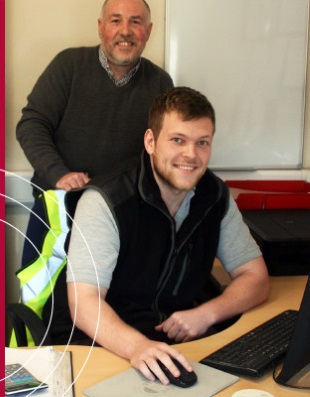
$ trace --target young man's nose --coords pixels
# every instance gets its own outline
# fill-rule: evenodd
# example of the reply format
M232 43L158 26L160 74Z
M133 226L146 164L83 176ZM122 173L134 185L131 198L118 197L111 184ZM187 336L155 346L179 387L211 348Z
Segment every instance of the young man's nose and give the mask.
M194 158L196 155L196 145L191 143L190 143L186 145L183 152L183 155L190 158Z

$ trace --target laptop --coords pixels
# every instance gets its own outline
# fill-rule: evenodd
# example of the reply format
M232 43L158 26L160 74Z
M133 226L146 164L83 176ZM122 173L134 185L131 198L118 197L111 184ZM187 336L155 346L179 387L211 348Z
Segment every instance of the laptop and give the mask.
M275 381L280 384L291 387L304 388L310 388L310 275L309 275L300 307L297 320L289 346L284 359L282 368L280 373L275 377Z

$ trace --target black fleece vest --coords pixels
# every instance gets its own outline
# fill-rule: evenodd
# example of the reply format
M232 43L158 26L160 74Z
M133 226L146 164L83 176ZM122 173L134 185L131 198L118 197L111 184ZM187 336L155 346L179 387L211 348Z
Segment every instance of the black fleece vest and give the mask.
M155 331L154 327L175 311L192 308L195 301L199 296L210 274L217 249L219 239L220 223L226 211L228 200L228 190L225 184L209 170L205 174L196 187L195 196L191 199L190 212L177 233L175 227L175 222L161 198L159 190L152 173L149 157L145 154L140 165L129 168L115 177L105 178L94 178L86 188L94 188L100 192L108 204L118 226L120 241L120 252L106 300L124 321L133 326L152 339L165 340L165 336ZM69 209L76 198L72 200L72 193L68 197Z

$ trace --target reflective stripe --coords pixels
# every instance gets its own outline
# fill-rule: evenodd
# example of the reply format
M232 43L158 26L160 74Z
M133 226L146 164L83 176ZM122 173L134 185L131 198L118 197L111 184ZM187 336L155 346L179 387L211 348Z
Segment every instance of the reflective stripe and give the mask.
M54 287L53 277L62 265L66 256L64 248L65 239L69 230L67 224L66 213L64 203L65 191L61 190L50 190L43 193L47 211L49 232L45 236L41 256L33 263L20 271L17 275L21 283L21 298L23 303L28 303L37 297L49 286L50 294Z
M53 287L52 282L52 278L62 264L65 258L59 258L51 257L43 268L38 271L27 283L23 285L22 289L21 298L23 303L27 303L29 301L33 299L37 296L49 285L52 293Z
M28 306L41 318L42 318L42 314L45 304L49 298L53 293L54 288L58 278L59 274L66 264L66 259L64 259L60 266L56 269L55 274L51 277L51 281L50 282L46 287L42 289L38 295L33 295L32 299L26 302L27 306Z

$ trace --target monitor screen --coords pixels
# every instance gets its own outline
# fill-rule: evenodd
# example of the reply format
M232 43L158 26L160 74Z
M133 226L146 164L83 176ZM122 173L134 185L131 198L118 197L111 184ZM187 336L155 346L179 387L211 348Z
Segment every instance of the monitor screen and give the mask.
M291 341L284 359L281 371L275 378L276 382L286 386L302 388L310 388L310 275L309 275L302 300L296 324Z

